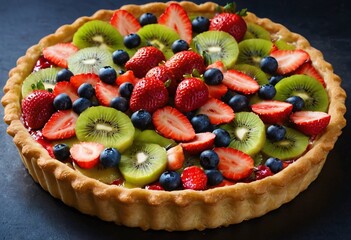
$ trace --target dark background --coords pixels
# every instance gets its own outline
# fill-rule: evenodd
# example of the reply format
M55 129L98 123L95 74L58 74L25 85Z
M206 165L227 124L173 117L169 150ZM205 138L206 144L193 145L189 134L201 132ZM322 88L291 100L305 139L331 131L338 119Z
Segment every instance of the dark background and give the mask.
M80 213L52 197L34 182L22 164L11 137L6 134L6 125L0 121L1 146L0 163L0 239L115 239L119 238L140 239L160 239L164 238L175 239L281 239L351 239L351 213L350 160L351 126L346 127L343 134L330 154L318 179L304 192L291 202L263 217L228 227L212 230L169 233L162 231L148 231L118 226ZM300 33L308 39L312 45L323 52L325 59L333 65L336 73L343 79L342 85L350 94L351 66L351 30L350 3L345 0L323 1L311 0L282 0L278 1L270 0L261 1L247 0L237 0L240 9L246 7L260 17L267 17L284 25L292 31ZM77 18L84 15L91 15L99 9L116 9L129 2L118 0L46 0L14 0L8 1L0 0L0 80L2 89L7 79L8 71L16 65L16 60L25 53L26 49L35 44L44 36L53 32L61 25L71 23ZM135 0L131 3L143 3L148 2ZM3 108L0 108L1 119L3 117ZM345 116L351 120L349 111ZM219 1L221 5L227 1ZM349 98L346 106L350 106Z

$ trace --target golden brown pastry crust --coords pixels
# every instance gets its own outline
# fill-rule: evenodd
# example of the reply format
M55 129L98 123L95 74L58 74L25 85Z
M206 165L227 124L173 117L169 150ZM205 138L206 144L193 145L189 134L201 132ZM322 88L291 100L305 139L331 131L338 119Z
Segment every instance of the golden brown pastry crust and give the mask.
M13 138L25 166L33 178L38 183L53 196L60 199L66 204L75 208L84 213L97 216L101 219L132 227L139 227L143 229L183 230L213 228L242 222L242 221L261 216L291 200L307 187L317 177L323 166L328 153L333 147L346 122L343 116L346 110L345 105L346 94L340 86L341 79L334 74L332 66L324 60L321 52L311 47L308 41L300 35L291 32L282 25L274 23L268 19L261 19L250 13L245 17L246 21L259 24L269 31L274 39L282 39L309 53L313 63L325 80L330 103L329 112L331 120L325 132L314 141L310 150L287 168L271 177L249 183L239 183L234 185L202 191L185 190L168 192L164 191L153 191L142 189L127 189L123 187L112 185L108 185L83 175L61 162L51 158L46 150L32 138L20 120L21 112L21 86L23 81L31 72L44 47L60 42L66 42L71 41L73 33L84 23L93 19L109 20L114 11L108 10L100 10L91 17L82 17L76 20L73 24L60 27L55 33L45 37L36 45L28 49L25 56L18 59L16 67L10 71L8 80L4 88L5 95L2 99L2 103L5 108L4 121L9 124L8 132ZM151 3L142 6L130 5L121 7L138 16L144 12L152 12L159 16L164 10L168 3ZM189 2L179 3L190 13L198 13L202 15L213 16L216 7L216 3L207 3L199 5Z

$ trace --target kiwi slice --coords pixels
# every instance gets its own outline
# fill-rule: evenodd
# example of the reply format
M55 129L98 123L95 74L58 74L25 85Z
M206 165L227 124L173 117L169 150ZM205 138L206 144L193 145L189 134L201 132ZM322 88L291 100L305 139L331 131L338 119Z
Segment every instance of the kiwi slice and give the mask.
M106 168L100 165L100 164L94 167L95 168L85 169L81 168L76 164L73 161L73 168L82 174L88 177L96 179L102 182L107 184L111 184L115 180L123 178L118 168L115 167L111 168Z
M265 142L265 126L259 116L252 112L240 112L236 114L235 119L231 123L221 126L221 127L229 132L231 139L229 146L230 147L240 150L252 156L253 156L261 150Z
M99 47L104 48L112 52L118 49L124 48L123 37L110 23L99 20L94 20L86 23L79 28L73 37L73 44L77 46L77 47L81 49L89 47Z
M238 44L235 39L229 34L225 32L221 31L207 31L202 33L201 33L194 37L191 43L191 48L203 56L207 63L207 64L211 64L217 61L222 61L224 65L228 68L232 68L236 62L239 52Z
M117 149L122 152L132 145L134 136L134 127L130 119L127 115L122 112L112 108L101 106L91 107L86 110L80 114L76 122L75 133L76 131L76 137L81 141L93 142L97 142L102 144L106 147L113 147Z
M306 75L302 75L298 74L299 75L293 75L289 77L285 78L281 81L278 82L275 86L277 92L274 98L276 100L284 101L288 98L294 96L299 96L304 99L305 104L303 110L315 111L319 111L326 112L328 108L329 102L327 93L325 89L321 83L312 77Z
M237 64L245 63L259 67L260 62L262 58L267 56L269 55L272 48L273 44L271 41L262 39L249 39L241 41L238 45L239 47L239 54L237 62Z
M47 69L42 69L36 72L32 72L23 82L22 87L22 98L24 98L30 93L34 90L41 89L52 90L54 87L56 83L56 76L60 69L58 68L45 68Z
M280 50L295 50L296 48L295 46L286 42L285 40L280 39L278 40L274 43L276 47Z
M157 48L162 51L166 58L167 59L169 59L174 54L171 48L173 42L179 39L180 39L180 37L177 32L176 32L172 29L164 25L158 24L149 24L144 26L136 33L140 36L141 40L141 44L147 46L153 46Z
M260 165L264 162L264 158L262 153L260 152L257 153L252 157L254 161L254 166L256 166Z
M280 141L276 142L272 142L268 140L267 139L262 150L263 153L269 156L278 158L282 160L286 160L291 159L298 157L304 153L309 143L309 137L291 128L286 127L286 134L284 139Z
M257 81L259 84L260 85L268 84L269 82L267 75L258 67L252 65L246 64L238 64L234 66L234 70L235 69L248 75Z
M160 146L165 148L169 148L176 145L176 143L174 140L166 138L162 136L155 131L150 129L148 129L146 130L141 131L136 135L134 136L134 140L135 142L146 143L152 143L160 145Z
M167 154L165 149L157 144L147 143L135 143L123 153L120 161L119 168L122 174L126 181L132 184L139 185L145 185L155 181L158 179L162 172L166 171L167 159Z
M247 30L245 34L243 39L252 39L256 38L268 40L270 41L271 40L270 33L264 28L256 24L252 23L247 23Z

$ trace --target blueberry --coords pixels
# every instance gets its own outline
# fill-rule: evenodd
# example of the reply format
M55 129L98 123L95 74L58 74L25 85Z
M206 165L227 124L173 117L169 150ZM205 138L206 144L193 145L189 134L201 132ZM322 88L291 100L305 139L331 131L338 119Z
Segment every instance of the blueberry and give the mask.
M121 75L125 73L125 70L121 69L119 71L118 69L118 74Z
M129 109L129 102L126 98L118 96L118 97L113 98L110 103L110 107L114 108L120 111L125 112Z
M293 106L292 112L293 110L293 112L300 111L303 109L304 105L304 99L298 96L293 96L286 99L286 102L291 103Z
M192 25L192 30L197 33L201 33L209 30L210 22L211 21L207 18L202 16L199 16L194 19L193 18Z
M272 171L270 172L276 173L282 170L283 168L283 163L280 159L272 157L271 157L266 160L265 165L266 166Z
M233 112L238 112L243 111L247 109L248 109L249 105L249 101L247 97L245 95L237 94L238 95L234 95L228 102L228 105L235 111Z
M124 97L125 98L129 99L132 93L134 87L132 83L128 82L125 82L121 84L118 91L119 91L120 96Z
M276 90L274 86L270 84L265 84L261 86L258 92L258 96L262 99L269 100L273 99L276 94Z
M189 49L189 45L185 40L181 39L174 41L172 44L171 48L173 52L173 53L177 53L183 51L185 51Z
M127 48L131 49L132 48L138 47L140 45L141 41L141 39L139 35L135 33L131 33L131 34L125 36L124 39L124 44Z
M100 157L100 163L105 167L117 167L119 163L121 158L121 154L120 153L117 149L113 148L106 148L101 152Z
M277 142L283 140L286 134L286 128L284 126L276 124L269 126L266 131L266 135L267 139L268 139L273 142Z
M200 158L200 165L205 169L216 169L219 162L219 157L217 153L215 151L211 150L206 150L202 152L201 151Z
M219 170L213 169L209 169L211 170L205 170L205 173L207 177L207 185L212 186L214 186L220 184L224 179L224 178L222 174Z
M260 68L265 72L270 74L274 74L276 71L278 67L278 63L276 59L274 57L268 56L263 58L262 58L260 62Z
M68 145L63 143L60 143L53 146L53 152L56 159L62 161L67 160L70 155L69 147Z
M231 140L230 134L225 130L220 128L216 128L212 133L216 135L215 138L214 145L217 147L226 147L230 144Z
M210 120L208 116L204 114L197 114L199 115L195 115L191 120L191 123L196 133L207 132L207 131L211 131L212 127Z
M151 123L152 119L151 115L148 111L144 110L139 110L135 112L131 115L131 120L134 126L135 127L142 130L146 129Z
M228 90L221 98L222 101L226 103L228 103L231 98L237 94L233 91L229 89Z
M83 97L88 99L92 98L95 94L95 90L93 86L89 83L84 83L80 85L77 91L79 96L79 97Z
M109 66L104 66L106 67L101 68L98 73L100 80L108 84L112 84L115 83L117 76L117 74L115 69Z
M78 114L82 113L83 111L92 106L92 102L88 99L84 98L78 98L78 99L74 101L72 105L73 111L77 113Z
M141 26L145 26L145 25L157 23L157 18L154 14L150 13L145 13L140 16L139 21Z
M126 51L122 50L117 50L112 53L112 58L114 63L121 66L124 66L125 64L129 59L130 58L128 53Z
M170 191L178 189L181 185L181 178L179 173L174 171L167 171L162 173L159 179L159 182L160 184L165 190Z
M70 81L70 78L75 75L69 70L67 69L63 69L59 71L56 76L56 82L66 81Z
M216 85L220 84L223 80L223 73L217 68L209 68L209 69L205 71L203 75L205 83L209 85Z
M54 98L53 104L56 110L64 110L71 109L72 107L72 101L68 94L64 93L62 93L58 95Z
M269 80L269 84L274 85L275 85L285 77L281 75L274 75L276 76L271 76Z
M189 121L196 115L196 110L188 112L186 112L185 115Z

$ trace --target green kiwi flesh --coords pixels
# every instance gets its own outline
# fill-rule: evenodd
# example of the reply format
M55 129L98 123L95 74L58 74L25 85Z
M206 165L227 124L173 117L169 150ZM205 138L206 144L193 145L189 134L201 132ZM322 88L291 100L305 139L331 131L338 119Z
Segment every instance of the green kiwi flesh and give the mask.
M242 72L256 80L260 86L261 85L268 84L269 82L267 75L258 67L252 65L246 64L236 64L234 67L234 69Z
M256 38L268 40L270 41L271 39L270 34L267 30L260 26L256 24L252 23L247 23L247 30L244 36L244 39L251 39Z
M285 40L280 39L278 40L274 43L276 47L280 50L295 50L296 48L295 46L286 42Z
M238 44L239 48L239 54L237 62L237 64L241 64L244 63L256 66L259 66L261 59L269 55L271 50L273 46L273 44L271 41L262 39L248 39L242 41Z
M114 181L122 178L122 176L118 168L115 167L111 168L113 167L106 168L101 165L100 164L94 167L89 169L85 169L81 168L76 164L73 161L73 166L75 170L88 177L93 178L107 184L111 184Z
M176 145L176 143L174 140L166 138L162 136L155 131L150 129L148 129L141 131L136 129L136 133L134 136L134 140L135 142L146 143L152 143L157 144L167 149L168 148L169 148Z

